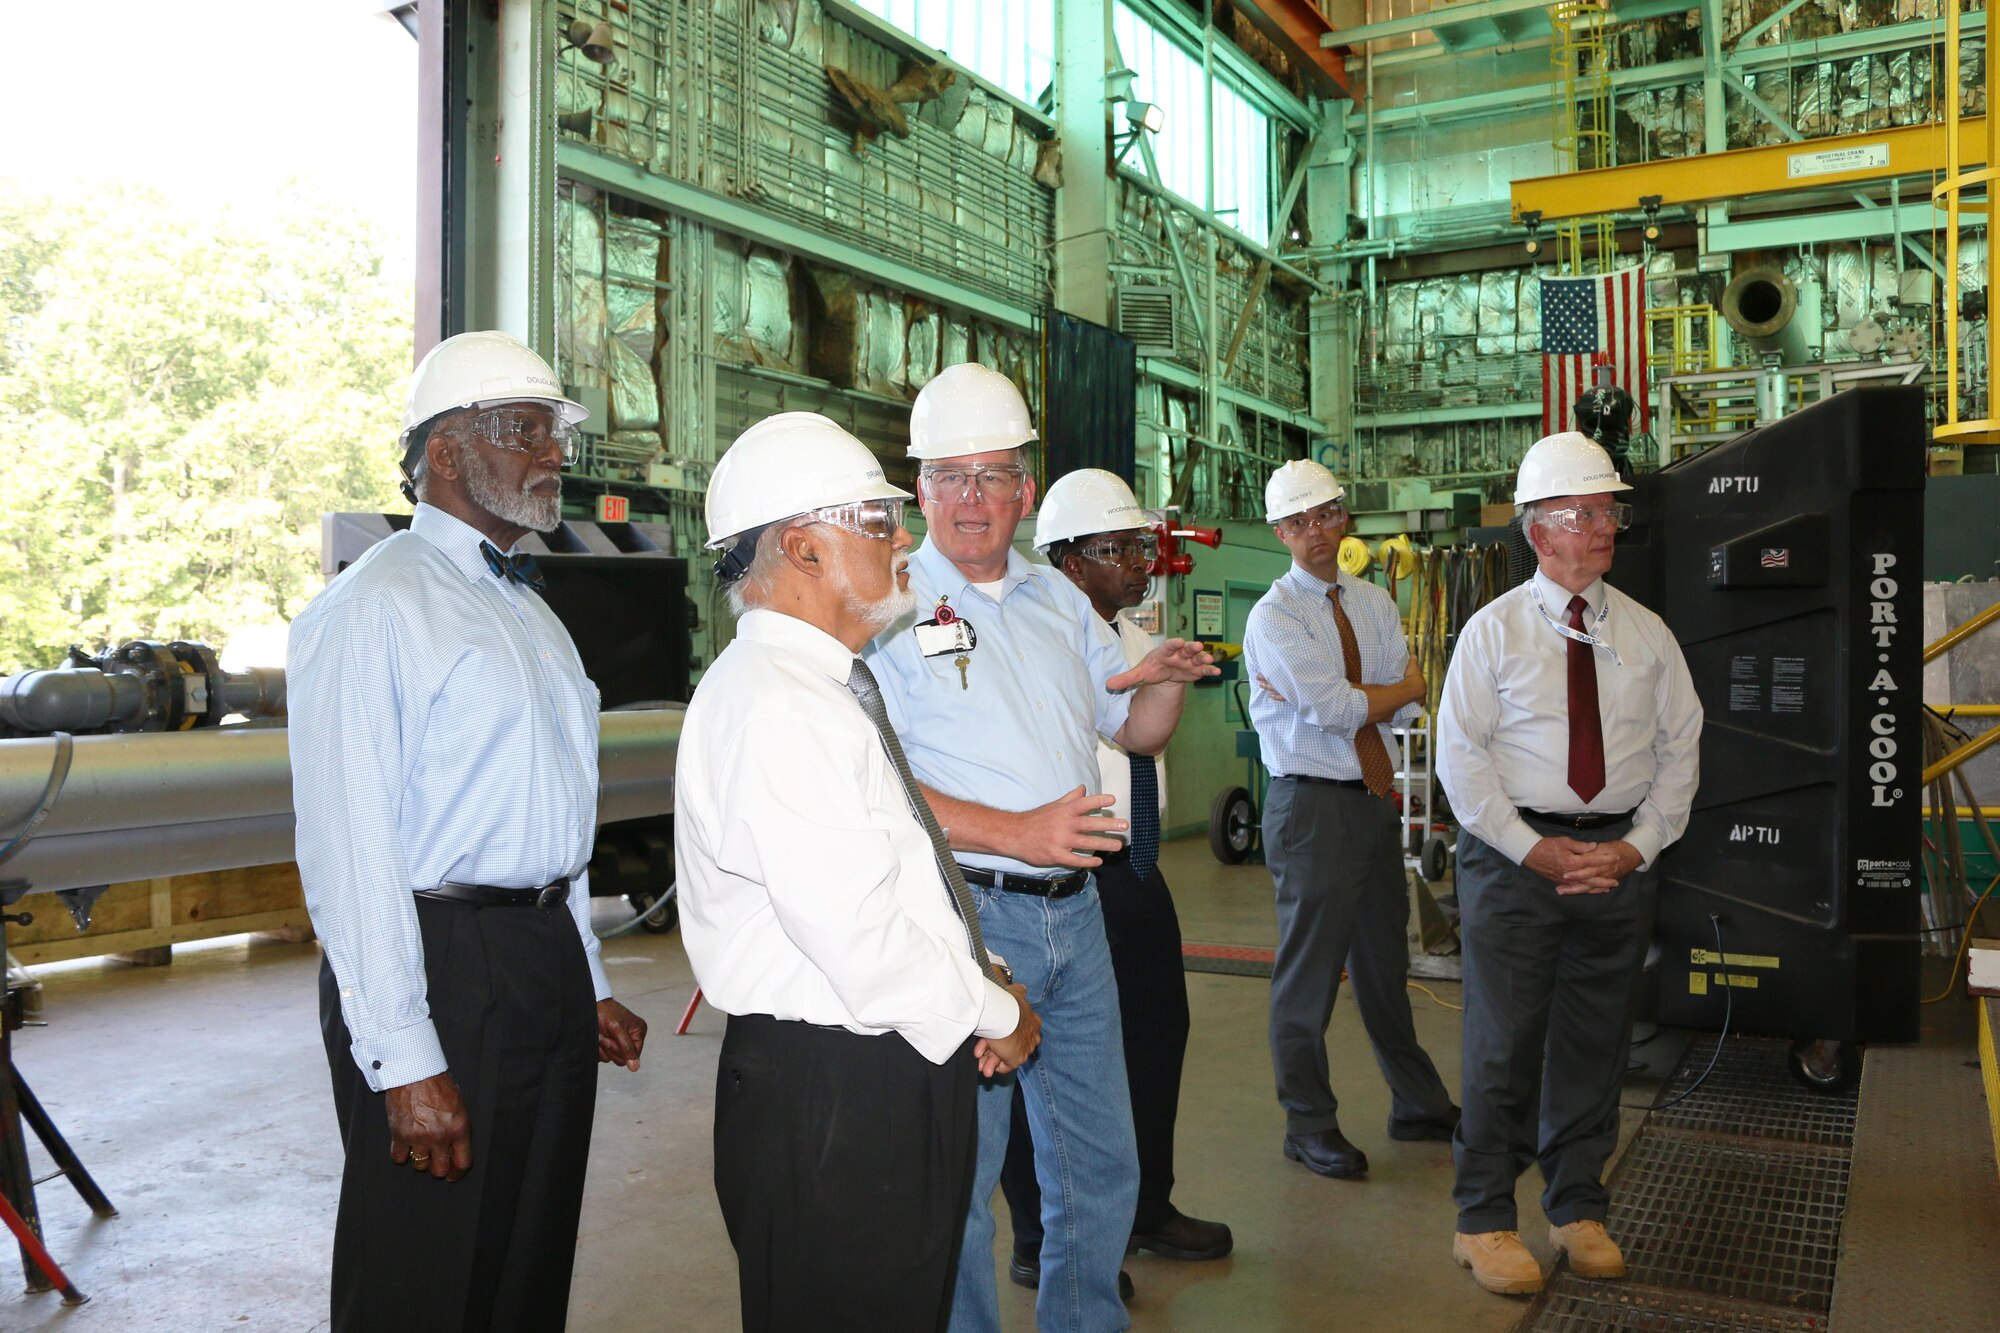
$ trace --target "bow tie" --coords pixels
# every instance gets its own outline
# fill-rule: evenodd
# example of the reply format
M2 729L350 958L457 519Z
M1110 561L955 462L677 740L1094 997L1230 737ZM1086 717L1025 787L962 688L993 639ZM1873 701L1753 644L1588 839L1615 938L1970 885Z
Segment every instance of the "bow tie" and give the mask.
M497 577L524 585L538 593L546 592L546 583L534 558L526 553L503 555L489 542L481 541L480 551L490 571Z

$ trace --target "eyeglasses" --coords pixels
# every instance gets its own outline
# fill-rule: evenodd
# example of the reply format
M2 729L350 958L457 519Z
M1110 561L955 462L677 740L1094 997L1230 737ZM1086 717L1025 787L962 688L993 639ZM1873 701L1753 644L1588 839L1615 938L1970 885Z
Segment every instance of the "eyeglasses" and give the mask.
M1624 531L1629 527L1633 516L1633 506L1625 503L1611 503L1602 505L1575 506L1546 510L1542 516L1543 520L1565 531L1581 535L1599 530L1608 523L1614 531Z
M1099 538L1078 548L1078 554L1096 563L1108 565L1151 565L1158 556L1159 542L1156 534L1148 533L1141 535Z
M561 449L563 466L573 465L577 456L577 433L574 426L552 411L515 407L499 407L478 414L470 420L466 428L500 450L537 456L553 445Z
M865 538L884 540L892 539L901 528L905 502L900 497L856 502L817 509L803 516L807 521L828 523Z
M1342 501L1332 501L1302 513L1286 516L1272 526L1289 537L1302 534L1310 528L1319 529L1330 528L1344 521L1347 512Z
M920 470L919 481L925 495L934 503L973 503L976 493L978 503L1010 503L1020 499L1025 489L1026 469L1021 467L998 467L970 469L925 467Z

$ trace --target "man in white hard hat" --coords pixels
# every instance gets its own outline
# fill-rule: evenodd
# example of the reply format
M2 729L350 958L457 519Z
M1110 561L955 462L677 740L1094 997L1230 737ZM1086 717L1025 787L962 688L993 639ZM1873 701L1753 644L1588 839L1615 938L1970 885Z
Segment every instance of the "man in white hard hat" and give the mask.
M1585 435L1568 431L1537 441L1521 463L1515 498L1539 571L1468 619L1451 657L1438 717L1437 770L1461 826L1455 871L1464 967L1463 1116L1454 1142L1458 1218L1452 1254L1489 1291L1526 1295L1542 1286L1541 1266L1519 1237L1513 1186L1526 1163L1540 1161L1551 1246L1584 1278L1624 1277L1623 1255L1603 1227L1608 1205L1601 1172L1617 1142L1633 1000L1654 920L1658 857L1685 829L1697 779L1702 711L1676 640L1656 615L1605 583L1617 532L1631 520L1611 458Z
M1158 865L1161 826L1166 806L1165 767L1151 755L1131 754L1100 739L1096 753L1104 791L1114 796L1113 814L1132 826L1126 849L1104 856L1095 876L1119 999L1123 1046L1141 1176L1131 1244L1171 1259L1206 1260L1224 1258L1234 1245L1231 1230L1224 1224L1186 1216L1172 1204L1174 1147L1180 1085L1190 1021L1180 927L1170 891ZM1038 510L1033 545L1088 598L1097 614L1117 633L1127 664L1137 665L1154 647L1153 637L1121 613L1144 600L1158 546L1149 517L1123 479L1104 469L1079 469L1052 483ZM1014 1253L1009 1272L1018 1283L1037 1285L1044 1232L1025 1098L1017 1086L1007 1156L1001 1179L1013 1221Z
M1036 1048L1040 1021L983 942L978 915L936 821L915 784L860 648L912 605L900 491L861 442L819 414L791 411L749 427L717 463L705 498L710 547L725 550L717 570L740 617L736 636L706 673L689 707L676 760L676 849L684 942L706 999L730 1016L717 1070L714 1135L716 1192L737 1255L744 1329L938 1330L945 1327L974 1173L979 1077L1013 1070Z
M918 609L889 627L867 650L898 732L970 884L987 937L1008 960L1045 1024L1046 1044L1021 1073L1045 1205L1037 1320L1041 1328L1109 1333L1128 1326L1118 1293L1119 1268L1133 1223L1139 1177L1113 975L1092 869L1118 847L1127 822L1105 817L1095 754L1101 736L1134 753L1158 754L1179 720L1186 683L1216 670L1199 646L1171 639L1129 669L1118 641L1084 595L1053 569L1027 563L1011 543L1035 496L1023 446L1036 438L1024 399L1005 375L970 364L948 367L924 387L913 408L910 443L929 533L909 562ZM954 1329L998 1333L991 1200L1009 1139L1012 1086L1003 1079L981 1085L979 1166L964 1239L952 1322Z
M1427 685L1411 658L1395 604L1384 590L1341 569L1338 556L1348 525L1343 488L1319 462L1296 459L1275 470L1267 486L1266 517L1294 562L1250 611L1244 635L1245 670L1255 679L1250 711L1270 781L1263 814L1263 844L1275 885L1279 938L1273 966L1269 1034L1278 1098L1287 1115L1283 1154L1323 1177L1351 1179L1367 1174L1368 1157L1341 1132L1324 1039L1344 969L1392 1100L1387 1134L1403 1141L1448 1140L1459 1114L1415 1031L1407 988L1409 907L1389 727L1415 718Z
M647 1025L612 998L590 923L587 874L596 825L598 697L563 626L535 592L532 561L512 548L528 531L554 529L560 518L561 473L585 409L564 397L548 364L508 334L478 331L442 341L418 365L411 386L398 453L418 502L408 530L376 545L328 585L290 628L288 694L299 869L312 922L324 945L320 1014L346 1161L331 1262L334 1330L401 1328L557 1328L564 1324L600 1060L638 1068Z

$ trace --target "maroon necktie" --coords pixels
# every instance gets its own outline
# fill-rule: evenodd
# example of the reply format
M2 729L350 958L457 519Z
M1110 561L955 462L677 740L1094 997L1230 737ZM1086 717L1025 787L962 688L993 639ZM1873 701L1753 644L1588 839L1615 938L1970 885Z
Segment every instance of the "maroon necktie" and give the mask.
M1388 795L1393 784L1394 767L1377 726L1364 722L1353 739L1365 786L1371 794L1379 797ZM1346 674L1349 684L1361 685L1360 653L1356 634L1342 604L1340 590L1336 585L1328 594L1344 657Z
M1605 787L1605 762L1596 670L1593 646L1572 638L1567 643L1569 730L1568 784L1585 804L1595 798ZM1579 633L1584 632L1583 615L1588 603L1578 594L1569 601L1569 626Z

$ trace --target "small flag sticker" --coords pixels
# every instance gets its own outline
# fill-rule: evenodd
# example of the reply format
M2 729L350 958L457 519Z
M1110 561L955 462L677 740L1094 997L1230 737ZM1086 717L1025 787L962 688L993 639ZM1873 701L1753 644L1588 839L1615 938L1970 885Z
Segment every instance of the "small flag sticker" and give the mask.
M1790 562L1790 552L1788 548L1762 548L1760 564L1763 568L1772 569L1780 569L1789 568Z

